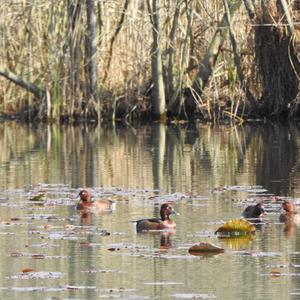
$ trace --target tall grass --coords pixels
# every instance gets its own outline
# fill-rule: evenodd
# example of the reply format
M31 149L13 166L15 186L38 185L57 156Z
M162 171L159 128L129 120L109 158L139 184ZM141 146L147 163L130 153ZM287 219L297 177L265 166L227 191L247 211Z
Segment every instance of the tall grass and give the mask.
M88 81L86 72L87 60L85 42L87 31L85 1L75 0L45 0L33 1L28 0L10 1L0 1L0 67L8 69L49 92L51 101L44 108L50 110L47 114L54 118L80 116L87 100L86 88ZM150 108L149 95L151 76L152 23L146 1L129 1L128 7L124 5L126 0L95 1L98 33L97 67L100 102L103 109L113 115L118 111L124 116L135 110L146 111ZM215 0L196 0L186 1L162 0L161 18L162 30L162 52L164 69L167 75L168 54L172 53L172 74L174 86L179 90L179 94L187 87L191 86L199 64L224 13L223 1ZM231 115L235 113L244 100L238 80L235 80L235 68L229 39L221 50L213 76L200 104L200 109L210 115L215 114L215 108L232 103ZM242 5L233 28L241 55L241 66L253 87L256 87L257 70L254 63L254 30L244 7ZM41 107L31 95L6 79L0 77L0 112L12 114ZM176 13L176 4L179 10L177 27L172 31L173 18ZM78 9L77 14L73 19L70 13L71 5L74 10ZM254 91L257 95L261 92L256 88ZM123 15L123 20L120 28L120 21Z

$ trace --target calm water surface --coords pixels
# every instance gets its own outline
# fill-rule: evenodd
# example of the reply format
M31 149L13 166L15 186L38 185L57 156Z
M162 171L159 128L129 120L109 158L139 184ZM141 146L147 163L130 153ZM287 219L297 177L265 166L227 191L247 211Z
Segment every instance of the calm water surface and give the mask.
M37 129L14 123L1 123L0 128L0 299L97 299L101 298L144 299L300 299L300 229L293 223L291 227L279 222L280 204L285 198L300 204L299 157L300 130L298 125L257 125L241 127L179 126L126 127L104 128L47 126ZM225 221L239 217L245 206L260 199L264 200L269 213L252 240L220 240L213 233ZM175 210L181 215L173 217L177 224L176 232L136 234L133 221L143 217L158 216L159 205L166 201L173 201ZM77 194L82 187L88 187L95 196L109 198L116 202L116 210L112 213L82 217L76 210ZM211 256L193 256L188 253L188 247L200 241L210 242L225 248L225 253ZM40 201L32 201L33 197L45 193Z

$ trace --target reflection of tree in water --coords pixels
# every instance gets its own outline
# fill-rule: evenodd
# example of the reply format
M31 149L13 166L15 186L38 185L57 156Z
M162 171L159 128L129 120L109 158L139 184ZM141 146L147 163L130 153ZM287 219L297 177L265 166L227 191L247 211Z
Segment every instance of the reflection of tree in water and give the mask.
M152 165L153 179L154 189L161 189L163 185L164 177L164 169L165 149L166 131L166 127L164 124L160 123L155 123L152 128L151 135L153 150Z
M276 195L288 195L291 191L290 180L291 182L291 173L295 167L296 161L297 161L298 147L296 137L297 129L293 126L276 125L278 126L266 126L261 128L256 136L257 141L256 144L252 145L253 149L253 155L252 159L256 166L256 171L257 183Z
M0 143L3 147L2 161L17 170L11 172L10 181L14 181L13 176L19 180L20 166L12 163L17 159L21 164L23 159L18 157L22 152L19 146L28 145L23 153L30 170L35 170L30 175L30 180L23 175L21 180L27 180L32 183L49 181L54 176L59 183L68 180L73 187L103 186L135 186L153 188L168 191L194 192L198 194L220 186L243 185L261 185L275 194L290 194L290 177L298 174L297 157L297 128L293 126L273 125L246 125L242 127L224 126L214 126L198 124L190 125L181 124L166 126L155 122L152 126L145 126L138 128L95 128L87 126L69 127L50 126L33 131L24 128L21 134L13 128L0 129ZM26 132L30 136L25 138Z

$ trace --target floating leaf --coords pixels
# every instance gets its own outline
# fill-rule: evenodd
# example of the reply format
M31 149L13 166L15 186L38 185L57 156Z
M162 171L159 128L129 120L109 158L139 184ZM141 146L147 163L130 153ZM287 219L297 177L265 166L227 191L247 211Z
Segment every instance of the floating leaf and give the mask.
M116 248L112 247L107 249L110 251L117 251L115 250L119 251L120 249L121 248Z
M34 196L29 199L31 201L41 201L44 196L45 196L45 192L41 192L43 193L39 193L39 194Z
M41 254L33 254L32 257L34 259L45 259L45 255Z
M110 231L109 233L106 229L102 229L101 231L100 229L100 235L102 236L106 236L110 235Z
M224 225L218 228L218 230L214 233L220 233L222 238L223 237L228 237L245 235L249 234L253 234L255 231L255 226L250 222L246 220L242 219L232 219L224 224Z
M13 252L12 254L11 252L11 257L19 257L23 256L23 254L18 252Z
M91 247L91 243L88 241L82 241L84 242L80 242L80 246L85 247Z
M45 224L44 227L44 229L48 230L52 229L53 226L50 224Z
M173 294L173 297L176 299L216 299L217 297L215 295L211 294L202 294L186 293L176 293L178 294Z
M24 268L24 270L23 268L21 272L24 273L34 272L37 270L30 268Z
M270 276L274 277L278 277L282 275L281 274L278 270L273 270L270 272Z
M81 272L89 274L104 273L123 273L125 272L115 269L88 269L84 270Z
M221 253L225 251L224 249L215 245L211 243L204 242L200 242L200 243L194 245L189 248L189 253L192 254L201 252L202 253Z
M38 272L32 269L32 271L24 272L20 273L22 274L13 275L8 278L13 279L51 279L55 279L62 278L64 275L64 273L60 272L52 272L40 271Z

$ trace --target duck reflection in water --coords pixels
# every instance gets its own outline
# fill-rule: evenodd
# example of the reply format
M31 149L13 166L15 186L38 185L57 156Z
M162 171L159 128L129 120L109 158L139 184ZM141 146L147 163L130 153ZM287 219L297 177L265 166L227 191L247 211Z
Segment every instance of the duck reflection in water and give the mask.
M281 206L284 211L284 212L280 214L279 218L279 222L284 223L284 233L289 237L294 237L296 233L297 226L299 226L300 224L300 217L297 211L295 204L289 201L284 201Z
M174 231L167 231L160 233L160 250L163 252L167 252L172 246L172 241L171 236L175 234L176 233L175 229Z
M80 212L80 216L81 226L85 226L92 225L93 223L93 213L89 211L83 211L85 210L81 211Z
M171 236L176 234L176 222L170 219L170 215L174 214L179 215L174 210L170 203L165 203L161 205L160 212L160 218L153 218L143 219L136 221L136 229L138 233L144 233L151 234L160 235L159 246L160 251L165 252L169 250L172 246Z

